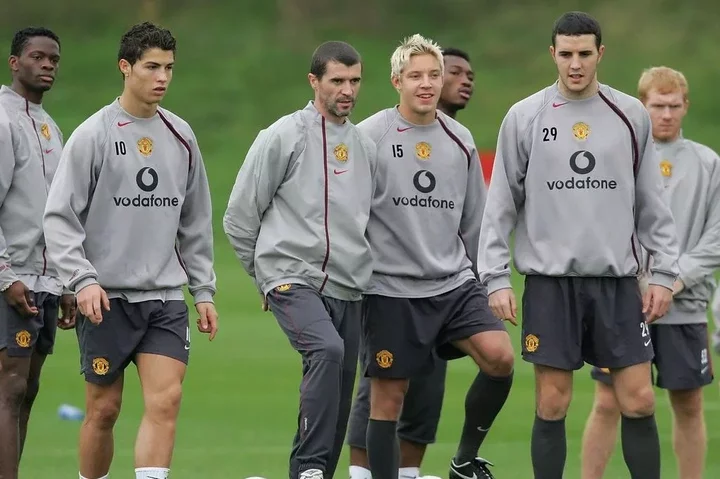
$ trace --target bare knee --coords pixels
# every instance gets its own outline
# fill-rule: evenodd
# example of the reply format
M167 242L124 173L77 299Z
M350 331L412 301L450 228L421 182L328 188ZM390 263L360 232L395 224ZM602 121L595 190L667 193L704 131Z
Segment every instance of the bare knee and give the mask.
M612 387L598 382L595 392L593 407L594 414L603 418L610 419L619 419L620 413L620 408L616 398Z
M0 401L4 407L9 408L14 414L18 414L26 395L28 386L27 380L23 375L11 370L6 370L0 373Z
M628 417L645 417L654 414L655 406L655 394L651 384L635 389L627 394L620 405L622 414Z
M174 422L178 415L180 407L182 395L182 387L179 381L162 389L145 394L145 406L146 414L154 420L160 422Z
M408 381L403 379L387 379L373 378L371 384L371 411L370 415L372 419L395 421L399 418L408 384Z
M482 363L477 365L488 375L494 377L506 377L513 373L514 365L514 356L512 348L508 348L498 347L497 349L489 352L486 356L487 365L484 369Z
M622 414L628 417L646 417L654 414L655 406L655 394L651 379L650 363L648 362L616 370L610 370L613 377L613 384L617 400Z
M514 366L514 353L509 336L505 331L490 331L477 334L467 340L458 343L457 346L470 355L482 371L486 374L493 377L506 377L513 373Z
M572 372L568 371L563 371L537 366L536 369L536 393L537 413L539 417L545 420L558 420L562 419L566 416L572 397Z
M670 391L669 395L673 413L678 420L694 420L703 417L703 397L701 388L690 390Z
M106 430L111 430L114 426L120 413L121 405L121 394L117 394L114 390L108 389L107 391L101 392L97 392L89 397L87 401L87 409L85 421L97 429Z

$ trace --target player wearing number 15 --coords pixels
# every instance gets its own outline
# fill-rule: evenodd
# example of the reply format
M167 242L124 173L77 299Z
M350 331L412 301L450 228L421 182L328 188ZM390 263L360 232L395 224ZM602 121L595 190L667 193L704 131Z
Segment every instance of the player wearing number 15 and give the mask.
M523 303L523 358L535 365L537 400L531 447L533 467L537 479L562 477L566 455L565 419L572 392L573 371L581 368L585 362L611 371L622 416L622 441L624 457L633 479L660 479L660 456L650 369L653 352L647 324L664 315L672 299L672 286L678 274L678 242L671 212L662 195L659 162L654 146L650 118L642 102L597 81L596 70L604 52L599 24L587 14L572 11L561 16L554 26L550 51L560 78L552 85L513 105L502 122L480 239L478 269L488 287L490 306L499 318L516 318L516 305L510 282L510 236L515 230L514 261L516 269L526 276ZM638 276L641 272L640 245L654 258L647 293L641 298Z
M189 356L189 316L182 288L187 283L200 316L198 328L213 339L217 329L217 315L212 301L215 292L210 193L199 145L190 126L180 118L159 106L172 78L176 42L170 32L147 22L133 27L122 38L117 62L125 82L122 95L86 120L70 136L50 191L44 219L49 256L57 263L61 279L77 296L79 315L77 326L82 370L85 376L87 415L80 432L80 478L100 479L108 475L113 455L113 427L120 411L124 372L130 361L135 362L142 386L145 410L135 446L135 470L137 479L168 478L184 376Z

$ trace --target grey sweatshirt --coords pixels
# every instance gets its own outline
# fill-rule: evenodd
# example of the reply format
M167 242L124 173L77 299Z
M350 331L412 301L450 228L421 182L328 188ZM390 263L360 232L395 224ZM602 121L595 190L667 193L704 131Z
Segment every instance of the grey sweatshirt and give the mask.
M712 274L720 267L720 160L716 152L706 146L681 137L675 141L668 143L656 142L664 188L664 194L672 212L676 225L679 244L679 278L686 287L675 296L671 310L654 324L686 324L707 322L707 309L713 295L716 283Z
M3 85L0 89L0 286L28 276L56 276L57 272L46 254L42 222L48 191L57 167L63 146L62 132L41 105L31 103L8 87Z
M428 125L414 125L405 120L395 108L388 108L373 115L359 124L359 128L367 133L376 143L378 151L378 167L368 232L374 259L374 270L367 294L414 298L435 296L456 288L465 282L478 276L475 262L486 191L478 155L471 132L461 124L439 111L436 120Z
M365 236L371 201L376 160L375 145L348 120L340 125L327 122L310 101L305 108L283 117L259 133L249 150L236 178L224 217L224 230L244 269L252 277L263 294L282 284L297 283L313 287L324 295L342 300L358 300L365 289L372 270L372 258L368 241Z
M44 219L48 253L58 266L61 279L68 288L76 292L89 284L98 283L107 291L109 297L119 297L131 301L183 299L182 287L187 283L196 303L211 302L216 289L216 279L213 267L213 242L211 198L203 160L193 130L181 118L162 108L150 119L131 117L116 100L83 122L70 136L51 187Z
M654 148L649 115L640 101L601 83L599 93L587 99L571 101L561 96L554 84L513 105L502 122L480 240L479 267L482 281L488 285L488 293L510 286L510 235L515 231L513 259L518 272L525 275L613 277L637 276L642 271L640 246L645 247L653 258L651 283L671 288L678 273L678 250L677 237L671 213L663 198L657 154Z

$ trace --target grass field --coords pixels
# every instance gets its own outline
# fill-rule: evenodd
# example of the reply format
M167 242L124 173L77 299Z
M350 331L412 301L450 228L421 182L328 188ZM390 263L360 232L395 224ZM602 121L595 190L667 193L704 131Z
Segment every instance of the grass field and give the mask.
M176 75L165 105L192 123L203 150L213 190L216 233L217 302L222 327L214 344L195 332L173 467L173 479L265 477L271 479L287 477L287 459L296 421L300 363L271 314L260 312L259 299L231 251L219 225L237 169L257 131L288 111L304 106L310 94L305 78L309 56L317 42L337 37L353 42L365 57L364 85L354 119L361 119L397 100L388 83L389 56L400 37L418 31L469 50L477 73L477 93L470 108L458 117L472 130L480 149L493 149L498 126L509 105L553 81L554 70L546 49L551 22L564 10L578 7L574 1L532 2L521 8L503 8L495 1L447 0L442 8L430 0L371 2L384 13L375 15L355 1L319 15L320 7L280 15L286 1L256 3L251 9L238 3L208 1L201 9L184 0L174 0L158 10L162 22L174 30L179 40ZM691 107L685 134L718 149L716 86L720 70L716 57L718 10L680 7L670 2L609 0L582 4L603 21L608 48L601 69L601 80L632 93L642 67L662 63L685 70L691 84ZM68 137L77 124L118 95L122 86L114 61L121 32L139 17L140 1L129 0L114 8L109 3L69 0L50 5L40 0L28 0L12 7L0 5L0 32L9 39L14 28L42 22L56 29L63 39L62 73L46 105ZM28 479L77 477L77 422L62 422L56 412L62 402L82 406L84 390L74 332L59 332L56 354L47 362L41 392L34 411L20 477ZM534 412L532 369L518 358L514 388L481 453L497 464L498 478L521 479L531 477L529 442ZM444 412L437 443L429 449L423 472L444 476L460 432L465 391L476 370L470 360L459 360L450 366ZM111 478L133 478L133 444L142 409L134 367L128 369L123 410L116 428L116 452ZM577 375L573 402L568 419L568 478L579 478L580 435L592 401L592 384L586 368ZM676 477L671 445L669 403L661 392L657 408L663 447L663 479ZM705 390L710 452L720 449L720 397L716 383ZM605 477L628 478L619 448ZM720 457L710 455L706 477L720 477ZM348 456L344 453L336 477L345 477ZM513 329L514 346L520 351L518 331ZM332 3L319 0L311 4L324 5Z

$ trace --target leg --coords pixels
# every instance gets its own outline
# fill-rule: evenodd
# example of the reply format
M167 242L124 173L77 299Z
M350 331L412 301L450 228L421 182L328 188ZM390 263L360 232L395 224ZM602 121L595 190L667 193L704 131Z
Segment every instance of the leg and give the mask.
M18 477L18 469L24 438L22 421L23 407L28 390L28 380L33 352L37 345L38 333L42 325L41 304L37 304L39 311L36 316L29 318L22 317L5 302L4 296L0 293L0 477L4 479L14 479Z
M583 345L582 324L587 312L582 290L586 278L559 278L539 276L526 276L523 298L523 359L535 364L536 398L536 416L532 431L531 454L535 479L557 479L563 477L567 453L567 445L565 419L572 397L573 371L583 367L582 349Z
M661 324L651 327L656 355L655 360L657 371L657 386L668 390L673 413L673 444L678 466L678 477L685 479L698 479L703 477L707 447L707 436L704 416L702 388L712 382L712 367L709 353L707 324L693 324L671 325Z
M27 433L29 419L33 404L39 392L41 372L47 356L53 353L59 313L60 297L47 293L35 293L35 303L38 307L38 317L42 319L43 324L38 332L36 345L32 355L25 398L22 405L20 416L20 456L23 450Z
M109 472L114 452L114 444L113 429L119 415L121 407L123 386L123 375L119 374L111 384L94 384L86 381L86 415L80 429L79 440L79 453L80 473L84 478L93 479L105 477Z
M343 342L319 294L312 288L294 284L288 289L281 291L277 288L269 293L267 298L270 308L294 349L303 357L303 376L300 388L300 404L297 430L290 458L290 478L322 477L333 451L337 429L345 352Z
M444 315L447 319L438 338L438 353L441 358L450 360L467 355L473 359L479 368L478 374L469 388L465 400L465 418L457 452L451 462L450 477L459 477L476 475L484 477L490 474L484 459L477 458L478 452L496 417L504 405L512 385L514 362L514 355L510 338L502 321L494 317L489 308L486 292L477 281L467 281L442 299L447 302Z
M399 471L399 446L397 438L397 422L402 409L410 378L429 373L430 360L434 344L442 324L433 299L416 299L392 298L370 295L365 298L363 305L363 340L365 347L364 353L367 360L366 373L371 379L370 418L367 431L367 447L369 463L373 479L397 479Z
M13 357L8 355L8 349L4 348L0 353L0 477L10 479L17 479L18 473L21 438L19 426L22 406L26 392L28 373L31 361L29 356Z
M429 374L413 377L410 381L408 390L405 396L398 427L398 432L400 452L400 463L399 478L413 478L419 476L422 463L428 444L434 443L440 419L444 397L447 368L447 362L433 353L430 360L432 369Z
M618 425L620 421L620 412L612 385L612 381L609 372L603 372L596 368L593 372L593 377L597 379L593 407L587 421L583 437L582 454L582 479L602 479L605 469L615 447L617 437Z
M692 389L690 390L682 390L670 391L669 395L673 413L673 447L678 463L678 477L685 479L702 479L704 473L707 448L707 439L706 426L703 411L703 398L702 389Z
M330 478L334 476L341 453L344 440L346 435L352 403L354 387L356 377L360 339L360 326L362 314L360 301L350 302L326 298L326 303L329 307L333 321L336 325L344 346L344 353L338 415L335 437L332 452L328 461L325 477Z
M79 460L81 476L88 479L103 478L109 472L114 452L113 429L121 409L124 380L124 372L145 330L135 326L134 321L139 322L135 305L120 299L110 299L110 310L104 313L103 321L97 325L92 324L87 318L78 313L76 329L80 351L81 368L86 382L86 415L80 430L79 441Z

